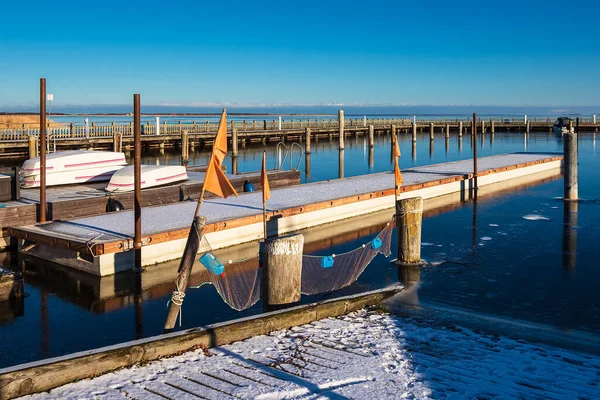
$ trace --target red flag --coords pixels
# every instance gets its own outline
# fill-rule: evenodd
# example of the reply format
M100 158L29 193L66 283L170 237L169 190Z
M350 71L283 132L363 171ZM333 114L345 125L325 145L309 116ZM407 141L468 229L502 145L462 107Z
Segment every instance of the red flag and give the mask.
M266 200L270 199L270 187L266 170L266 151L265 153L264 151L263 156L261 175L261 182L263 199L263 203L266 203Z

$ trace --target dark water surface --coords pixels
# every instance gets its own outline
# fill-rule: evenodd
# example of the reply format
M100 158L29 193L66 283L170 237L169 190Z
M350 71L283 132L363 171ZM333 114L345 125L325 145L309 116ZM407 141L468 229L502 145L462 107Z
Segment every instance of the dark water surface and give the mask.
M418 282L413 301L555 327L565 331L581 331L596 336L600 335L600 298L596 291L600 283L600 265L595 254L600 234L600 186L597 182L600 163L596 150L595 133L585 133L580 136L580 196L587 200L578 204L577 209L566 209L562 200L562 178L518 190L480 198L477 204L467 201L453 210L424 218L422 257L430 264L407 274L390 262L396 253L396 237L394 232L392 258L378 256L356 283L345 289L323 296L304 296L303 302L339 296L389 285L407 277ZM19 260L14 256L5 260L4 265L26 270L26 296L22 301L0 303L0 367L66 354L161 333L174 276L140 291L134 274L126 273L103 278L57 269L48 263L30 260ZM199 289L188 289L183 308L183 329L241 317L262 312L261 302L242 312L234 311L223 302L212 286L204 286ZM409 136L401 135L401 168L471 158L470 136L464 135L461 146L454 133L447 146L443 136L437 136L432 150L428 137L420 136L414 155ZM562 152L562 139L551 134L497 134L492 138L488 135L478 142L480 156L519 151ZM391 170L390 143L381 136L371 156L364 139L346 138L343 174L347 176ZM334 179L340 174L336 139L313 141L310 162L311 175L303 181ZM339 253L351 250L369 241L380 227L381 221L373 221L374 228L359 230L345 243L318 250L319 254ZM254 171L260 168L262 147L249 146L242 150L238 162L239 171ZM176 152L157 152L145 155L144 163L179 163ZM208 152L193 153L191 163L200 164L207 161ZM269 148L269 165L274 164L275 148ZM305 171L306 163L302 158L300 170Z

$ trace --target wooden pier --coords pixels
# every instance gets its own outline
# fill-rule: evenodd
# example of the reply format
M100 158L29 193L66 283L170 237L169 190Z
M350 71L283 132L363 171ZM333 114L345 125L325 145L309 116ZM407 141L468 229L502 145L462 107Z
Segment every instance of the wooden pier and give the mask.
M473 128L471 119L447 119L417 120L415 126L410 118L380 118L370 119L360 118L328 119L321 118L305 120L285 120L280 124L278 120L250 121L232 121L228 126L228 138L237 144L295 141L307 141L309 132L313 139L338 137L341 130L345 137L357 135L368 136L370 125L377 134L391 135L393 131L400 135L421 134L431 136L437 133L447 135L454 134L459 135L470 134ZM48 148L57 150L70 149L112 149L116 151L127 150L133 147L133 125L116 123L97 125L93 123L87 126L75 125L48 127ZM193 121L184 123L180 121L176 123L146 124L142 126L142 145L149 148L182 147L182 143L187 143L190 148L201 148L213 142L218 123L207 121ZM32 129L24 125L19 129L0 129L0 156L28 155L30 157L36 156L39 146L39 128ZM496 118L478 121L477 131L479 135L492 134L496 132L551 132L554 119L547 118L519 119ZM579 130L597 132L600 127L600 123L594 118L581 118Z
M104 276L131 269L133 241L133 212L128 211L80 219L9 228L9 235L19 239L22 252L94 274ZM268 205L268 233L273 236L394 207L394 177L390 172L277 189L273 190ZM261 198L260 193L246 193L237 198L206 200L202 210L208 221L204 231L214 250L220 248L261 239L263 235ZM142 215L143 238L142 257L143 266L180 258L187 237L192 214L195 208L195 202L181 202L168 205L144 208ZM400 198L420 196L427 199L458 192L462 198L468 198L472 189L473 179L472 160L461 161L414 168L403 171L404 181ZM547 171L561 172L562 154L515 153L481 158L476 182L481 187Z

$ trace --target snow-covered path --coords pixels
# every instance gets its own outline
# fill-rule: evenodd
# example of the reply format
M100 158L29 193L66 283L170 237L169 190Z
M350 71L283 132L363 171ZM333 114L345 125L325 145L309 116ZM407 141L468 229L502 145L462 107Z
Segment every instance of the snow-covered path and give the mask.
M476 332L458 327L450 329L437 324L370 312L361 311L343 317L324 320L206 351L201 350L60 387L49 392L26 397L34 399L197 399L248 398L274 399L359 398L466 398L587 399L600 398L600 357Z

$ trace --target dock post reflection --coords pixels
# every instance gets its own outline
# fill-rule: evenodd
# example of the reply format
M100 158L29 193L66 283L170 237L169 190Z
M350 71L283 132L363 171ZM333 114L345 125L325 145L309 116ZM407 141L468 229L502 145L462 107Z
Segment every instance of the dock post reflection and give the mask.
M306 182L311 176L311 155L312 154L308 153L306 154L305 155L305 172Z
M462 136L459 136L458 142L458 146L459 154L462 153L462 149L463 145L462 140Z
M562 254L563 268L570 270L576 269L577 249L577 236L578 214L578 201L564 201L563 239Z
M338 178L344 178L344 150L340 150L339 153L338 173Z
M416 142L413 141L412 144L412 159L415 160L416 160L417 156L417 146Z
M370 172L372 172L374 168L374 149L373 147L369 147L368 150L368 168Z
M41 289L40 293L41 319L41 353L43 356L47 356L49 351L50 335L49 321L48 312L48 295L47 290Z
M238 173L238 158L237 156L233 156L232 159L232 174L237 175Z
M430 140L429 147L429 154L430 158L433 158L434 152L434 140Z
M135 282L134 287L134 296L135 318L135 331L136 339L140 339L143 338L143 305L142 282L142 274L135 274L134 278Z
M449 150L449 146L450 140L448 136L445 139L445 153L448 154Z

